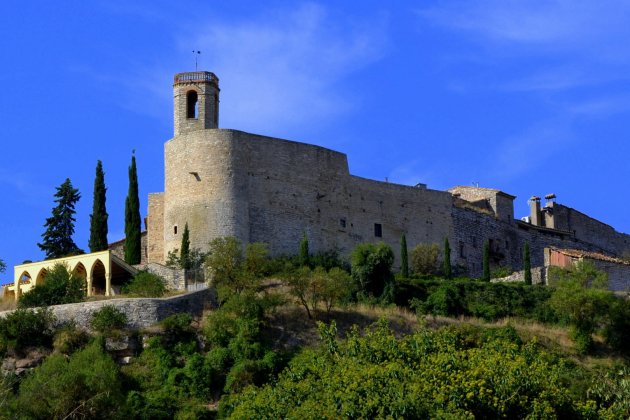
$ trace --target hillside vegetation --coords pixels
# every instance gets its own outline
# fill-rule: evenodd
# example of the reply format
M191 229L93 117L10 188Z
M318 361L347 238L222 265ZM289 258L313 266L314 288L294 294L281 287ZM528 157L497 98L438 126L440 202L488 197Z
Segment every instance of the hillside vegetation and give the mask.
M144 418L148 419L239 418L625 418L630 417L630 368L628 364L629 303L602 289L606 279L590 266L581 266L570 272L554 272L555 287L492 283L468 279L444 279L437 274L393 276L391 251L380 245L363 246L352 256L350 267L333 253L310 255L307 250L296 257L269 259L264 244L249 244L244 250L233 237L213 241L205 265L219 294L220 307L197 319L178 313L146 331L123 331L124 315L108 306L94 316L91 337L70 324L53 332L50 312L21 309L0 320L0 354L17 359L37 349L50 354L40 366L18 376L5 374L0 390L0 412L3 418ZM117 365L108 350L113 342L139 337L143 344L128 364Z

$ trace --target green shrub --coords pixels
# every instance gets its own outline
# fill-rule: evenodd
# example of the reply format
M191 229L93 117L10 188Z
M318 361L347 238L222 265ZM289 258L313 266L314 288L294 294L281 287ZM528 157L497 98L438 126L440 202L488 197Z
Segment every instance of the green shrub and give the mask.
M20 354L28 347L51 347L53 335L53 325L54 317L51 311L46 309L30 310L32 309L18 309L0 318L0 356L7 353L16 354Z
M411 250L411 268L414 273L421 274L437 274L439 270L438 260L440 253L440 247L436 244L419 244Z
M55 264L51 270L45 275L43 284L37 285L30 291L21 296L18 302L18 307L27 308L72 303L83 301L86 295L86 281L83 277L70 273L65 265L61 264Z
M55 351L64 354L69 355L83 348L89 341L89 335L84 331L78 328L74 322L70 322L55 331L53 345Z
M112 305L106 305L94 312L91 319L90 324L93 330L102 333L106 333L112 330L118 330L124 328L127 323L127 315Z
M391 271L394 260L394 254L390 246L382 242L376 244L370 243L360 244L356 246L351 255L352 276L358 286L361 292L376 297L382 296L387 284L393 281L393 276Z
M162 297L166 291L166 286L163 278L153 273L142 271L137 274L130 282L122 288L122 292L133 296L146 297Z

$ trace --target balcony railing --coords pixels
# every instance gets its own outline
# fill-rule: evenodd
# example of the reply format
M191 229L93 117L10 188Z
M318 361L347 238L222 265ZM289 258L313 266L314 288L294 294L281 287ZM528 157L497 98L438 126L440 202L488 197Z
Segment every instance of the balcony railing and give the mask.
M213 73L204 71L198 72L189 72L176 74L174 77L174 83L195 82L202 82L204 81L217 82L218 78Z

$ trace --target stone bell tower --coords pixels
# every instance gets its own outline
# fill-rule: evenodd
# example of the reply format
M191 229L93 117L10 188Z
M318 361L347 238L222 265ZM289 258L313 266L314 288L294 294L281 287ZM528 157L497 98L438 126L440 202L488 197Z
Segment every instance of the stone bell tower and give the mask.
M213 73L205 71L191 72L179 73L174 76L174 135L176 136L193 131L214 128L218 128L219 94L218 77Z

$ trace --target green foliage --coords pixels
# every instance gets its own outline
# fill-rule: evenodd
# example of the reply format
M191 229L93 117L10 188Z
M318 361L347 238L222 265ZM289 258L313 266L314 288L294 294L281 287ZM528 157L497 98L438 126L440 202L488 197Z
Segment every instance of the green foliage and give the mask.
M285 275L285 280L289 287L291 293L305 309L309 318L312 319L318 308L319 304L323 304L326 314L329 315L332 308L341 302L349 300L354 288L354 284L350 275L342 269L336 267L327 271L321 267L317 267L312 271L308 267L304 266Z
M375 243L365 243L357 245L352 252L351 256L352 276L359 287L361 292L376 297L382 296L386 288L386 285L392 282L392 274L391 270L394 260L394 254L391 248L383 242Z
M233 289L238 292L244 289L245 285L241 280L243 255L242 254L242 245L238 239L234 237L221 237L210 241L208 254L206 258L206 266L213 284L217 287L225 286Z
M418 244L411 252L411 266L413 272L422 275L434 275L438 273L438 262L440 250L438 244Z
M77 246L72 239L74 232L74 224L76 220L74 216L76 212L75 206L81 196L78 190L73 187L68 177L57 189L54 202L58 204L52 210L52 216L47 218L44 226L46 230L42 235L42 243L37 244L40 249L46 253L46 259L53 259L62 257L78 250Z
M525 242L523 253L523 262L524 280L525 284L531 285L532 283L531 263L530 256L530 250L529 243Z
M259 242L254 243L248 243L245 250L244 270L256 278L262 278L267 273L268 263L268 255L269 253L267 244Z
M447 237L445 237L444 242L443 268L443 273L444 277L448 279L451 278L452 274L451 259L451 254L450 245Z
M21 383L17 400L17 412L21 418L99 418L103 419L119 417L123 414L124 402L117 366L110 356L105 353L97 341L85 348L75 353L68 359L59 353L48 357L43 364Z
M550 282L555 285L555 290L550 300L550 305L561 317L567 323L571 326L570 336L574 341L579 352L585 354L591 350L593 345L592 334L604 325L610 321L610 311L612 304L616 298L609 292L605 288L607 284L607 277L606 273L598 271L591 262L581 262L569 271L553 266L549 274Z
M106 190L102 163L99 159L97 162L94 184L93 199L93 208L90 217L90 236L88 244L91 252L103 251L108 249L108 242L107 238L108 232L108 215L106 209Z
M83 348L89 341L89 336L86 332L79 328L77 326L75 322L71 322L64 325L57 329L54 334L53 347L56 352L69 355Z
M500 266L493 268L490 275L492 279L504 278L505 277L510 276L513 272L512 268L508 266Z
M131 281L122 288L122 292L133 296L144 297L162 297L166 291L166 286L163 278L156 274L146 271L140 271Z
M455 317L460 315L478 317L490 321L496 320L507 317L520 317L550 323L557 322L557 314L547 305L553 290L544 286L529 287L521 283L490 283L466 280L454 280L448 282L441 280L418 280L407 282L402 282L398 285L396 303L400 305L409 305L409 299L413 299L413 308L420 313Z
M299 252L299 265L302 266L309 266L310 264L309 260L310 256L309 251L309 245L308 238L306 232L304 232L302 240L300 241Z
M0 273L4 273L6 269L6 264L1 258L0 260Z
M18 302L18 306L23 308L65 304L79 302L83 301L86 295L86 282L85 278L69 272L66 265L58 263L45 275L43 284L36 285L33 289L21 296Z
M401 238L401 273L402 277L407 278L409 277L409 270L408 251L406 237L404 233Z
M482 280L488 282L490 281L491 277L490 269L489 252L489 242L490 241L486 240L483 245L482 258L482 265L483 269Z
M182 235L180 257L180 264L182 269L189 270L192 268L192 262L190 256L190 241L189 236L190 234L187 221Z
M197 248L193 248L188 250L188 262L190 266L189 270L197 270L202 269L207 255ZM166 262L166 266L173 268L181 269L185 269L184 264L181 259L181 251L177 248L168 252Z
M132 155L131 164L129 168L129 183L128 194L125 201L125 231L124 258L127 263L133 265L141 263L141 222L139 198L138 187L138 181L135 155Z
M28 347L51 347L52 343L53 332L52 328L54 317L50 311L46 309L31 310L29 309L18 309L0 318L0 355L11 354L20 354Z
M124 328L127 323L127 315L112 305L106 305L93 313L90 323L91 327L93 330L103 334L110 332L112 330L118 330Z
M242 393L223 397L219 414L231 418L515 418L575 418L592 416L594 410L569 393L562 379L571 373L562 361L548 354L532 343L521 344L512 340L513 331L484 338L478 332L448 328L435 332L424 330L398 340L385 324L381 323L362 334L355 328L344 342L331 339L331 331L323 328L324 343L319 351L306 351L292 361L276 382L260 387L248 387Z

